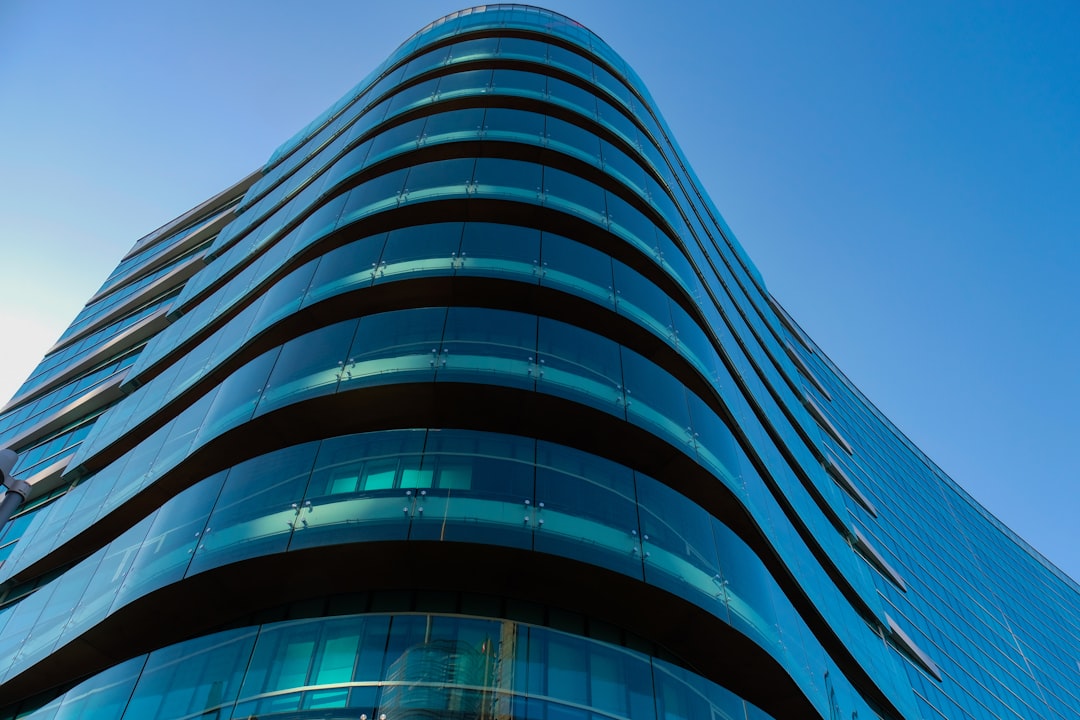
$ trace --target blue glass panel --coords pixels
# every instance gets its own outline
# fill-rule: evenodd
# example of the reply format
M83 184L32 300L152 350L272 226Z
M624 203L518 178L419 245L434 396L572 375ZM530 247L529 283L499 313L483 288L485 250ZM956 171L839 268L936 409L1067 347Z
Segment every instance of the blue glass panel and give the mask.
M588 246L545 231L542 237L541 268L541 285L584 297L602 306L614 308L614 296L611 263L611 258L600 251Z
M339 392L362 385L401 382L420 382L433 380L446 314L446 308L422 308L410 310L376 314L362 318L344 370L345 374L339 386Z
M532 528L527 518L534 492L535 440L524 438L464 431L443 430L429 432L423 464L418 479L410 538L416 540L460 541L485 543L511 547L528 548L532 545Z
M422 81L422 82L400 91L391 98L387 111L387 118L404 113L430 103L436 97L436 89L441 81L437 78ZM376 146L382 138L376 138Z
M311 397L333 393L342 374L344 364L358 324L358 320L347 320L297 337L284 344L264 389L255 411L255 417Z
M486 93L490 87L492 76L492 69L481 69L454 73L440 78L438 87L437 96L440 101L450 100L459 97L480 95Z
M189 576L242 559L285 551L294 528L302 523L304 508L301 504L319 443L307 443L261 456L235 466L230 470L187 572Z
M568 324L542 317L539 322L538 353L540 368L537 388L542 392L568 398L625 419L625 403L618 345L605 337ZM568 415L565 422L573 422L573 415Z
M475 162L473 158L457 158L413 165L410 169L401 198L401 204L442 199L457 199L465 197L468 190L468 185L473 176L473 169Z
M510 385L530 389L534 387L537 321L534 315L480 308L466 308L452 307L448 311L437 376L437 380Z
M221 489L225 476L224 471L203 480L175 497L161 507L147 533L147 542L140 547L132 565L132 570L117 592L116 607L120 607L137 598L181 579L184 575L190 560L202 537L206 522Z
M146 659L145 654L115 666L80 684L66 693L63 701L53 718L57 720L82 720L87 717L96 720L119 720Z
M428 117L421 138L421 146L444 142L459 142L479 139L482 129L485 110L481 108L466 108L457 110L435 114Z
M383 539L406 539L408 532L409 519L424 443L425 431L403 430L340 437L322 441L303 506L304 516L292 538L290 550L335 543Z
M460 246L462 223L437 223L424 225L413 225L392 231L389 235L378 267L375 283L436 274L446 275L452 273Z
M636 195L645 197L647 192L647 174L642 166L630 156L612 144L606 141L602 141L602 157L604 170L623 183L630 187Z
M503 68L496 68L493 73L491 81L491 92L497 94L525 97L541 100L547 99L547 87L548 79L546 75L519 70L515 70Z
M220 708L232 705L240 688L240 681L248 662L256 635L256 628L242 628L201 638L153 652L150 656L127 705L124 720L170 720L174 718L216 716Z
M613 264L616 304L618 313L627 317L646 328L655 335L674 344L674 334L669 307L670 302L666 293L638 272L616 260Z
M400 169L375 178L355 188L349 192L337 224L339 228L378 212L397 207L399 197L408 173L408 169Z
M495 55L500 39L496 36L490 37L482 37L456 43L451 48L451 62L461 62L484 59Z
M771 652L775 652L780 646L773 602L775 584L751 549L727 527L714 520L713 526L718 557L724 581L726 599L730 613L730 624Z
M509 278L521 282L537 283L539 279L538 267L540 256L540 231L532 228L491 223L470 222L465 224L457 265L457 273L463 275L477 275Z
M418 118L387 129L372 140L370 150L364 163L364 168L368 169L388 158L393 157L417 148L426 120L425 118Z
M541 61L546 63L548 44L538 40L515 37L501 37L497 51L499 56Z
M712 519L707 512L684 496L655 480L638 474L637 485L645 562L645 575L648 582L676 593L718 617L727 618L724 596L724 589L711 525Z
M596 107L596 98L591 92L563 80L555 78L548 78L548 84L549 102L567 107L591 120L595 120L597 116Z
M628 468L589 454L546 442L538 442L537 451L536 490L535 512L537 519L534 546L536 550L578 559L638 578L643 579L639 530L633 472Z
M606 227L607 217L604 190L595 184L569 172L545 166L543 179L544 197L544 205L553 208L579 216L602 227Z
M569 71L586 79L591 80L593 76L592 71L593 67L593 63L585 57L560 46L553 44L549 46L549 62L554 66Z
M487 139L529 143L534 145L539 144L546 138L545 131L546 119L544 115L523 110L504 108L487 108L484 120L484 136Z
M368 286L372 283L383 250L386 233L360 239L329 252L320 259L302 304L306 307L333 296Z
M319 260L315 260L307 263L286 275L269 288L264 295L258 311L253 318L248 334L253 336L281 320L298 311L314 275Z
M495 198L524 201L532 203L537 203L541 191L543 174L543 167L537 164L516 160L482 157L477 159L473 183L476 196L484 198Z
M250 419L258 402L265 384L279 352L281 348L274 348L249 362L237 370L221 384L194 443L194 447L199 447L226 431Z
M655 433L672 445L691 456L695 455L685 389L674 377L637 353L623 347L621 355L628 409L627 420Z
M445 63L450 53L450 47L442 47L430 51L410 60L405 69L402 80L407 80L420 74L436 68Z
M552 149L579 159L598 168L601 164L600 139L588 130L561 119L548 116L545 131L548 146Z

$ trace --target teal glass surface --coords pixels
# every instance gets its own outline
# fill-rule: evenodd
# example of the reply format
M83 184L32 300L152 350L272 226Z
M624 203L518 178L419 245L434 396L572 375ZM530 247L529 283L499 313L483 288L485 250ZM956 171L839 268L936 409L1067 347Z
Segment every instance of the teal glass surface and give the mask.
M149 656L127 703L123 716L124 720L169 720L173 718L214 716L232 706L240 689L240 683L257 634L256 628L241 628L186 642L156 651Z
M415 225L391 231L388 236L379 263L376 284L386 282L438 274L449 274L454 265L460 248L462 223L438 223L425 225ZM464 166L440 168L441 173L432 173L416 179L421 183L425 180L436 184L440 178L447 181L455 177L455 170L460 171L456 175L460 185L457 192L462 192L471 173L472 160L468 160L468 170ZM422 183L416 192L417 196L430 191L436 194L439 190L450 191L448 187L425 187ZM466 176L465 180L460 179L462 171ZM412 186L410 173L410 195Z
M228 377L219 387L198 434L194 442L196 446L200 446L229 429L249 420L252 416L261 396L263 388L277 358L280 348L275 348L247 363Z
M569 324L540 317L538 332L538 389L542 392L576 401L622 418L626 417L626 398L623 385L619 346L606 338Z
M634 477L630 469L584 452L541 441L537 445L535 507L537 530L534 539L535 549L605 567L643 580L638 513Z
M465 223L455 269L457 275L503 277L535 285L539 280L540 242L541 234L539 230L524 227L491 223L470 222Z
M471 179L475 162L472 158L459 158L415 165L410 169L401 197L401 204L450 199L457 199L465 196Z
M410 539L485 543L508 547L530 548L532 544L532 525L528 516L534 492L535 442L529 439L461 431L443 430L429 432L422 463L416 484Z
M446 308L420 308L416 309L371 315L362 318L352 346L347 357L338 391L344 391L366 384L377 384L399 382L420 382L433 379L436 367L442 363L439 348L445 323Z
M383 233L375 236L365 237L330 251L321 257L308 285L301 306L307 307L333 296L371 285L378 268L380 258L382 254L387 234Z
M138 549L129 572L117 592L115 607L119 608L135 599L183 578L190 561L203 536L207 519L219 495L226 473L220 472L199 482L170 500L160 508L148 530L145 543Z
M424 444L425 431L403 430L347 436L324 441L320 446L303 504L304 517L294 533L289 548L294 549L344 542L385 539L406 539L409 528L409 516L413 504Z
M550 232L545 232L542 239L541 256L541 285L554 288L586 298L598 304L614 308L614 296L611 257L591 247Z
M254 459L233 467L228 474L187 572L188 576L246 558L285 551L295 525L302 523L307 506L302 503L318 444L308 443Z
M297 337L283 345L259 399L254 415L258 416L311 397L333 393L343 375L345 362L358 326L358 320L346 320Z
M531 389L535 387L537 320L535 315L477 308L462 308L452 307L448 309L437 369L437 381L474 381L483 377L483 382L500 385L509 385Z

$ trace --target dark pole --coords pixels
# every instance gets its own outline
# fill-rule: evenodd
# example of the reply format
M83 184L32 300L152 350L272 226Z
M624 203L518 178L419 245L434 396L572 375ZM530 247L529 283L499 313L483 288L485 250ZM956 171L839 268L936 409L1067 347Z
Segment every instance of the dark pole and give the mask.
M10 473L18 457L16 453L9 449L0 450L0 475L3 487L7 490L0 503L0 531L5 526L12 516L19 508L29 495L30 485L25 481L12 477Z

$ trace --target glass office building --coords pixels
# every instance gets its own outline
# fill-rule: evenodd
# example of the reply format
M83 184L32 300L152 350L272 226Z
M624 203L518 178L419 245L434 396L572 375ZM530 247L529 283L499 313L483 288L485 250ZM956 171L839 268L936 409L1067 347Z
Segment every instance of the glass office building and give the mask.
M890 424L781 308L695 178L639 77L595 34L565 16L521 5L492 5L461 11L424 27L347 95L279 148L260 171L136 242L0 415L0 444L19 451L15 474L33 483L28 501L0 535L0 719L226 719L756 720L762 718L1075 718L1080 716L1080 593L1077 585L986 512Z

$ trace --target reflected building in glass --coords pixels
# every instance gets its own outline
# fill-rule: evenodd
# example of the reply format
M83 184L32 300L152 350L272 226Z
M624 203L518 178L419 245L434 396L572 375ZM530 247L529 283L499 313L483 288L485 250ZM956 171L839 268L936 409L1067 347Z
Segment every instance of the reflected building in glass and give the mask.
M0 536L0 719L346 718L508 720L843 718L1076 718L1080 713L1080 594L1077 586L967 496L863 397L777 303L695 178L640 79L599 37L563 15L524 6L489 5L443 17L415 34L348 94L276 151L261 170L137 242L0 415L0 443L20 452L16 474L33 482L31 498Z

